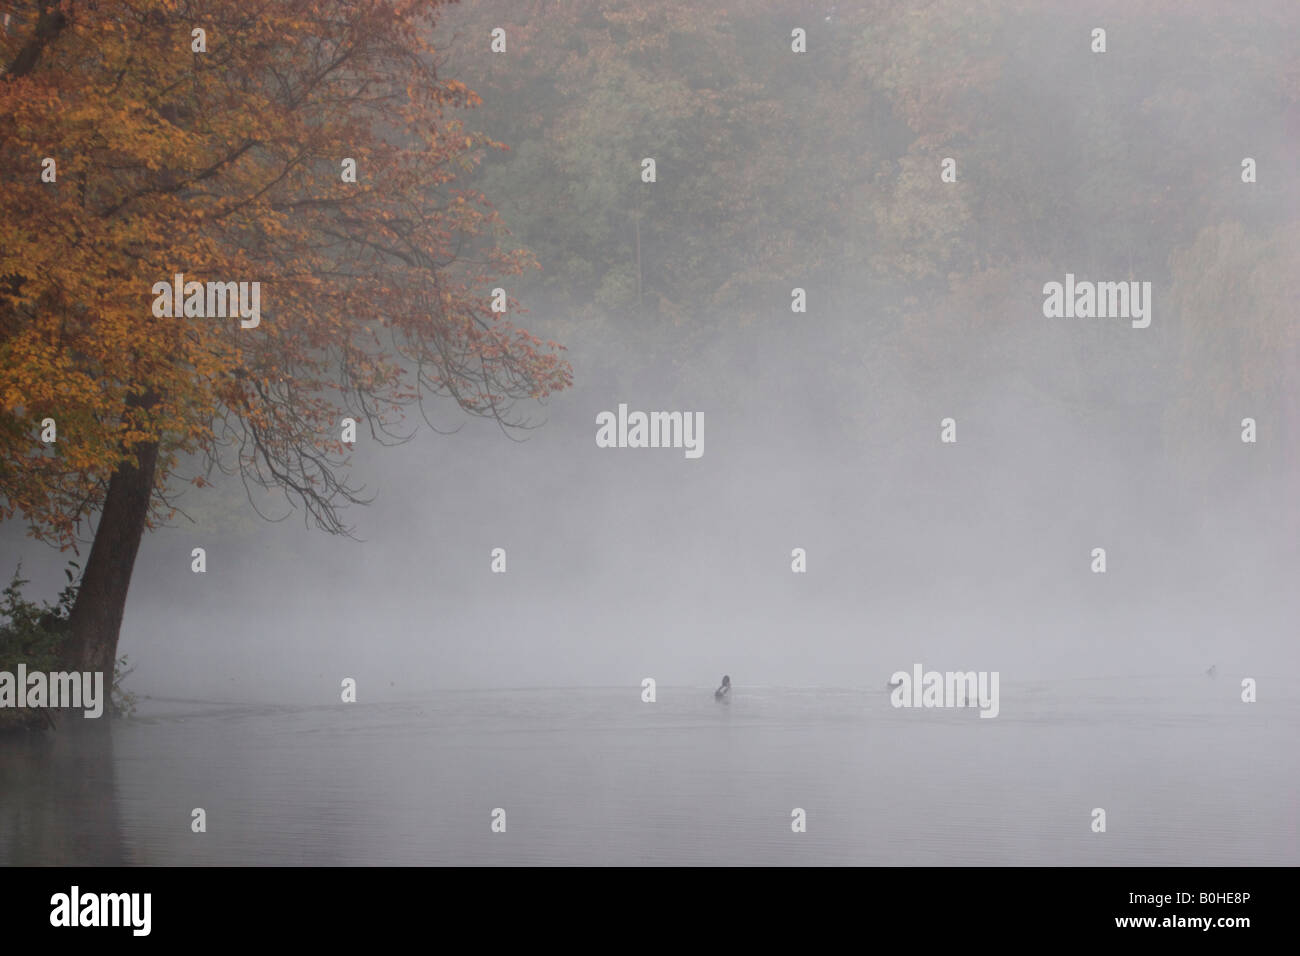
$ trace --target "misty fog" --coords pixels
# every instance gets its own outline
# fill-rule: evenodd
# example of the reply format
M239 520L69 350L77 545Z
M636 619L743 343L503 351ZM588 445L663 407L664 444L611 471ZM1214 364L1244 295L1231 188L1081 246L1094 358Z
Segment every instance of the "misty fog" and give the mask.
M742 331L743 360L721 344L619 376L618 386L587 384L580 342L570 349L579 384L534 414L542 427L512 439L493 423L446 415L447 436L423 428L408 444L383 449L363 437L353 455L352 477L376 498L346 513L358 540L326 536L278 501L261 505L281 523L258 522L237 479L185 494L178 503L196 516L147 536L133 580L120 649L136 667L130 687L160 696L297 702L333 700L341 676L354 676L365 699L409 698L440 687L637 686L647 675L667 685L707 685L726 671L745 685L874 686L911 661L1001 671L1008 679L1196 675L1210 665L1279 679L1294 671L1297 610L1294 490L1267 447L1249 450L1226 485L1198 499L1162 461L1149 417L1178 396L1142 393L1141 382L1116 378L1116 389L1139 392L1089 428L1053 400L1051 377L1037 387L999 361L996 347L967 332L960 368L928 389L908 382L888 358L861 351L875 302L837 317L775 315ZM690 461L678 450L596 448L595 415L621 402L640 409L694 409L704 412L704 455ZM1040 316L1037 289L1023 283L1002 307L1024 363L1060 367L1072 334L1125 336L1154 361L1160 357L1160 329L1052 327ZM66 556L25 545L23 572L51 587ZM820 373L828 359L857 362L862 382L837 388ZM722 399L709 384L714 375L753 383L744 398ZM1106 576L1089 574L1089 552L1105 545L1111 564ZM939 444L940 421L951 414L959 424L955 446ZM808 574L791 574L789 553L797 546L808 551ZM190 550L207 549L207 573L191 573ZM507 573L490 573L491 550L506 549ZM1237 434L1231 418L1221 423L1225 443ZM1271 410L1254 402L1248 410L1268 421Z

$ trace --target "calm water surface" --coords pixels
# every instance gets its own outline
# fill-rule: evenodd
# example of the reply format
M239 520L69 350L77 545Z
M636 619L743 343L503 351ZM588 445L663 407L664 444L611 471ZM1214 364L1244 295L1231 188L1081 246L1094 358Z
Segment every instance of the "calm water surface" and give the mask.
M291 707L152 700L108 733L0 736L0 864L48 864L1043 864L1297 865L1300 696L1242 705L1232 680L1192 680L1002 682L1000 717L980 720L976 711L893 709L886 690L739 688L730 707L714 704L710 688L660 688L656 704L641 703L639 688L452 692L407 702ZM1093 807L1107 810L1107 833L1089 830ZM207 833L191 833L191 810L207 811ZM807 811L807 833L791 832L791 809ZM491 832L492 810L506 809L506 833Z

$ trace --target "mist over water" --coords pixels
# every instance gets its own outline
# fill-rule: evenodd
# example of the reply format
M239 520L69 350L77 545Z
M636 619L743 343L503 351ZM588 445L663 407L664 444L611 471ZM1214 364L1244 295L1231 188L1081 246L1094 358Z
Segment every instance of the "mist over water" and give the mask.
M553 404L547 426L515 444L484 424L366 456L361 471L377 500L352 514L360 541L332 538L289 521L233 536L216 527L163 529L145 540L119 647L137 667L131 684L140 694L291 703L335 700L341 676L357 678L362 699L383 700L440 688L619 685L635 688L647 675L667 683L708 683L728 671L743 685L874 685L916 661L942 669L1000 670L1009 678L1194 675L1216 663L1223 672L1282 682L1297 672L1294 528L1274 518L1287 490L1253 478L1202 511L1158 467L1082 441L1040 409L1011 407L1009 398L964 404L957 447L937 445L939 405L911 442L880 448L870 436L820 426L812 409L800 426L789 408L744 418L704 406L706 455L690 462L674 449L596 449L594 397L580 389ZM618 395L644 407L678 407L648 387ZM1110 565L1107 575L1089 574L1089 552L1104 544ZM191 573L189 549L200 544L209 552L206 575ZM807 549L809 573L790 574L790 551ZM508 573L489 573L491 550L506 549Z
M894 710L884 690L749 688L719 707L703 687L662 687L653 707L619 689L450 692L418 701L347 707L233 707L158 700L114 734L111 760L91 747L33 745L10 755L24 771L51 764L64 770L51 779L25 775L0 809L0 856L12 863L403 865L465 864L772 865L1294 865L1299 859L1292 768L1270 757L1286 749L1300 712L1296 695L1255 708L1242 708L1231 687L1207 679L1012 683L999 718L981 721L972 711ZM55 846L19 807L39 804L53 817L82 821L74 839ZM198 839L175 818L175 807L203 802L210 831ZM1107 807L1110 840L1090 832L1087 813L1094 804ZM808 832L792 834L788 821L795 806L807 811ZM70 790L73 765L92 770L81 790ZM492 808L506 810L506 834L490 831ZM112 794L95 805L89 792Z
M563 180L528 148L487 160L475 178L543 267L509 288L529 309L518 324L566 347L575 386L518 410L540 427L516 433L431 402L434 431L412 416L413 440L385 449L362 430L348 472L375 500L344 513L356 540L321 533L273 496L253 495L272 523L256 517L237 478L179 496L182 513L143 540L118 645L140 710L102 735L0 735L0 862L11 864L686 864L1299 865L1300 721L1300 353L1293 314L1298 275L1295 89L1266 82L1300 21L1217 24L1201 4L1197 18L1116 21L1106 67L1088 57L1086 16L1000 20L983 34L952 13L874 61L864 25L826 27L816 52L841 81L773 73L774 89L861 85L860 111L838 125L813 98L783 147L756 125L769 89L715 124L749 146L731 174L754 191L789 190L788 232L736 230L706 255L695 244L699 206L670 191L721 189L717 170L669 135L654 200ZM911 667L1001 674L1000 711L893 708L885 683ZM1044 285L1065 278L1152 283L1151 320L1045 317ZM619 408L702 414L703 450L597 447L597 416ZM544 241L600 219L583 204L638 219L635 302L630 267L562 255ZM944 139L912 113L964 115L940 74L948 35L963 36L999 67L971 75L981 113ZM770 253L778 245L817 248L806 267L746 278L742 304L723 273L684 307L681 278ZM476 122L509 141L526 128L489 68L457 48L447 67L485 94ZM1 573L21 562L34 594L53 596L69 555L31 545L10 521L0 527ZM657 145L577 125L568 175L582 181L599 144L629 170ZM588 111L616 130L650 110L629 80L627 108ZM445 16L464 31L506 13L500 4L470 4ZM781 147L791 154L779 186L764 155ZM729 706L711 698L723 673L736 687ZM209 833L190 833L190 808L207 809ZM957 156L958 181L940 184L940 159ZM1242 157L1259 158L1259 182L1240 181ZM488 828L496 806L510 815L506 839ZM762 42L788 44L783 11ZM1089 830L1091 808L1107 809L1107 835ZM1244 48L1259 58L1222 63L1217 51ZM578 310L567 287L600 286ZM805 289L810 310L791 312L791 288ZM808 810L807 833L791 833L794 807ZM828 167L810 166L808 141L820 142ZM557 103L575 98L572 77L557 81ZM1244 418L1258 421L1259 442L1241 441ZM805 549L807 573L792 573L792 549ZM340 682L351 678L358 702L340 703ZM191 571L193 548L206 549L206 572ZM1093 573L1093 548L1106 549L1106 573ZM507 573L492 573L495 548L506 550Z
M237 484L181 497L198 517L146 537L135 573L120 648L136 667L129 686L142 695L322 705L337 698L340 678L355 677L362 701L401 699L436 689L624 685L634 694L642 678L700 686L730 672L739 685L874 686L916 661L941 670L1000 670L1007 679L1199 675L1209 666L1276 685L1297 673L1296 530L1286 511L1293 494L1284 477L1243 470L1234 486L1206 502L1144 445L1130 409L1118 409L1109 425L1091 433L990 372L990 379L960 399L919 399L906 418L851 424L796 392L774 392L748 408L684 400L668 375L608 391L581 384L546 407L546 425L513 443L487 422L469 422L453 436L423 434L406 446L359 449L353 475L376 495L373 505L348 512L360 541L326 536L291 517L279 524L254 522ZM645 409L697 408L705 413L705 455L688 461L680 449L600 449L594 443L596 413L621 402ZM27 547L22 554L26 576L51 583L66 556ZM939 445L939 419L959 413L957 445ZM1107 547L1108 574L1089 573L1090 550ZM790 573L792 547L808 552L808 574ZM490 573L491 550L507 550L507 574ZM190 550L207 549L208 571L191 573ZM205 495L219 497L224 512L204 517ZM812 359L794 375L817 381ZM787 346L787 367L801 359Z

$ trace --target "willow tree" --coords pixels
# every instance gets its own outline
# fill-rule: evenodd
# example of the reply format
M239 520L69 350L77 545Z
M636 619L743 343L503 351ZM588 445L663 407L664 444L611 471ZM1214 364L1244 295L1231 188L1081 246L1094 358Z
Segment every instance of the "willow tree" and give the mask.
M252 486L279 489L324 531L345 532L338 510L359 497L347 482L340 421L351 416L382 443L431 401L444 400L509 427L526 425L516 403L540 399L571 382L559 348L514 326L491 289L530 264L527 256L501 247L504 231L485 197L456 183L495 142L466 130L459 113L479 100L464 84L441 76L430 37L441 3L388 0L209 0L201 5L159 0L11 4L0 48L0 445L0 517L24 519L35 536L68 548L93 527L93 538L70 625L69 664L111 672L134 560L144 531L171 515L170 494L220 467ZM256 324L212 306L207 283L259 283L260 319ZM182 275L180 312L157 307L155 284ZM206 463L186 478L182 464Z

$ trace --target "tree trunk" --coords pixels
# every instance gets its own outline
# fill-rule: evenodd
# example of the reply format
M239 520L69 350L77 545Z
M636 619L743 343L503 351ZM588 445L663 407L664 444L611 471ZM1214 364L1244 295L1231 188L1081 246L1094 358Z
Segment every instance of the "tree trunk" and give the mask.
M155 442L135 446L136 462L122 464L112 475L98 526L70 618L70 634L66 649L67 666L77 671L103 671L106 695L112 683L119 633L134 563L146 525L153 488L159 445Z

